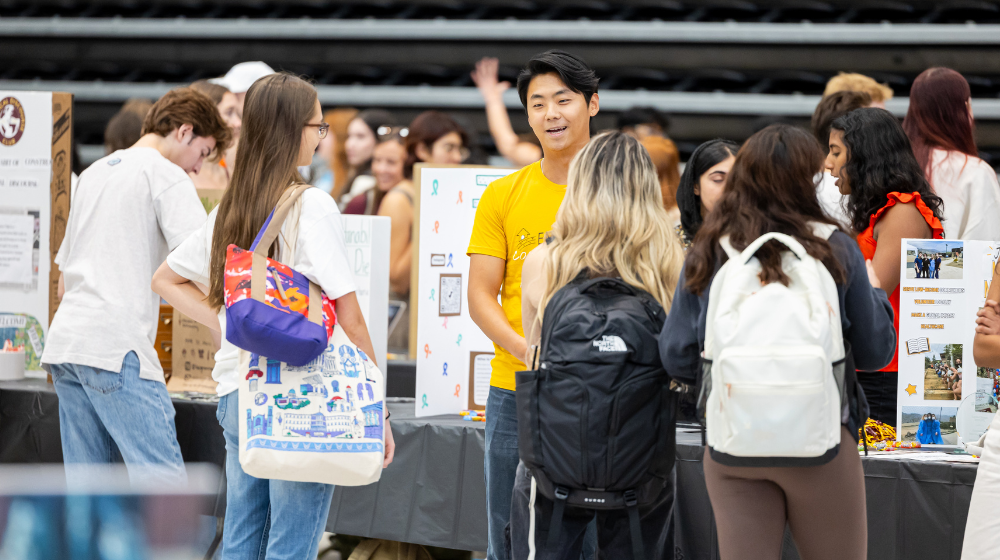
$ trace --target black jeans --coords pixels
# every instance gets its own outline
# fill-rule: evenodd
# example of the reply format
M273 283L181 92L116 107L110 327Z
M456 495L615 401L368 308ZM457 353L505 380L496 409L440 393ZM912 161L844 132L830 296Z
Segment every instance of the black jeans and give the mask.
M868 372L858 371L857 375L870 408L870 417L875 420L891 426L896 426L897 412L898 372Z
M517 469L511 508L511 560L525 560L529 557L530 547L534 548L536 560L579 560L587 526L596 516L597 532L597 559L602 560L630 560L633 556L629 519L626 510L594 510L568 506L564 510L558 545L552 551L546 546L553 512L553 501L546 498L533 487L531 474L521 462ZM671 482L652 505L639 508L640 522L645 558L650 559L673 558L673 486Z

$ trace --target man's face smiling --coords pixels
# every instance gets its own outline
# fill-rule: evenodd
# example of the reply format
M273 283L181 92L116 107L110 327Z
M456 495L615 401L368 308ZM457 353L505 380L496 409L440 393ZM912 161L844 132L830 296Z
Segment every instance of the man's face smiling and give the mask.
M598 113L598 97L595 92L588 104L583 94L571 90L555 72L535 76L529 84L527 99L527 112L530 126L540 141L545 153L557 152L571 148L581 148L590 139L590 118Z

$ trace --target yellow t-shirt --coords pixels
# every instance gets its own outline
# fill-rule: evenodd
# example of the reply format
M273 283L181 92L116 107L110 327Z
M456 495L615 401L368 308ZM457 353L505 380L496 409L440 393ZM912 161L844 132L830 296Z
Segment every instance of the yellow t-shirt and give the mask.
M501 305L511 327L520 335L524 336L521 317L521 276L523 261L529 252L544 241L546 233L550 230L565 193L565 185L555 184L543 175L540 162L536 162L512 174L491 183L479 200L468 254L482 254L504 259L506 263L504 279L500 293ZM522 361L498 345L494 344L496 356L492 361L491 386L509 390L515 390L515 371L524 370L526 365Z

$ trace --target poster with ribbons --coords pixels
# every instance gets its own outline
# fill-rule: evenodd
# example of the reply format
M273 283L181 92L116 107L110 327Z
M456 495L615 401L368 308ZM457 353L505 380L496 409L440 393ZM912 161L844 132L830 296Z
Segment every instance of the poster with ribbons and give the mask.
M414 171L414 185L416 190L410 301L411 315L410 353L416 363L416 417L452 414L468 409L484 409L489 390L490 364L495 352L492 341L478 328L469 315L467 294L470 258L466 255L480 197L490 183L516 170L472 165L445 166L418 164Z

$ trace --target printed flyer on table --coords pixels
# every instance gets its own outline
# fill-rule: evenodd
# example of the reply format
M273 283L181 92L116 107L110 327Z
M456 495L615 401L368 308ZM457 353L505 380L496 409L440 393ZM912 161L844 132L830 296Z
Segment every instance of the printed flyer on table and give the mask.
M903 239L899 293L899 375L897 417L897 438L901 441L915 441L925 445L955 446L978 440L997 412L1000 372L994 369L976 367L973 355L976 311L984 305L994 268L1000 255L1000 243L983 241Z

